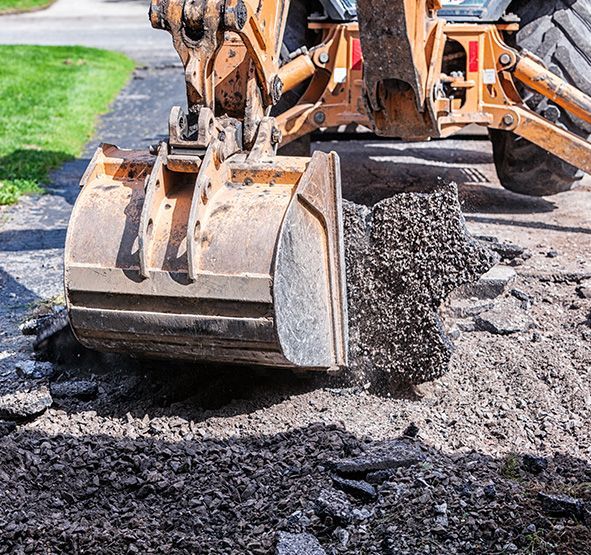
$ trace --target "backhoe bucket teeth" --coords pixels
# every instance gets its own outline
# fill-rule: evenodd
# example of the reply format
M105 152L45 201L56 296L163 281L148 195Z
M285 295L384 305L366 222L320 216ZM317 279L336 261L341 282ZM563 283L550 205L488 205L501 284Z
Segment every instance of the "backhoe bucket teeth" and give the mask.
M347 364L347 325L342 224L338 157L317 152L311 159L278 157L256 162L239 153L222 162L190 157L169 156L164 143L158 157L101 145L84 177L82 190L73 212L66 245L65 266L66 295L72 327L79 340L88 348L129 353L145 357L191 359L267 366L327 370Z

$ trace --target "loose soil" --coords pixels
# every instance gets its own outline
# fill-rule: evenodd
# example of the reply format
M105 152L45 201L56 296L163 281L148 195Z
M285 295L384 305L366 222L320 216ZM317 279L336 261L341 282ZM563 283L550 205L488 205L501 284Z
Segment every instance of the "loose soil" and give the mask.
M1 244L22 258L17 266L4 257L3 292L0 320L4 335L0 337L2 399L16 392L59 390L51 406L39 417L5 427L0 442L0 531L0 552L111 553L273 553L279 531L314 535L326 553L463 553L584 554L591 552L591 532L585 506L591 499L591 347L591 300L585 296L591 281L590 181L575 191L549 199L531 199L503 192L494 179L489 144L480 140L409 145L376 142L318 145L324 149L336 148L342 153L345 195L354 202L372 205L403 190L436 190L439 178L457 181L469 229L476 235L495 236L526 248L531 256L514 260L517 278L494 305L518 302L514 289L532 299L525 310L536 328L508 335L465 330L456 340L449 373L419 387L374 391L333 378L223 368L146 364L111 356L94 356L60 364L54 377L35 380L16 377L16 362L31 358L31 343L14 329L30 310L23 304L36 298L24 285L29 282L39 250L18 251L21 211L8 211ZM335 475L335 462L380 448L392 453L391 441L406 434L402 444L422 451L421 460L379 476L354 476L375 488L375 496L363 497ZM580 510L558 514L549 512L537 495L541 492L564 494L579 500ZM48 267L44 272L58 280L59 271ZM326 499L334 499L341 509L335 513ZM26 205L22 214L35 214L35 205ZM458 322L445 321L450 330Z

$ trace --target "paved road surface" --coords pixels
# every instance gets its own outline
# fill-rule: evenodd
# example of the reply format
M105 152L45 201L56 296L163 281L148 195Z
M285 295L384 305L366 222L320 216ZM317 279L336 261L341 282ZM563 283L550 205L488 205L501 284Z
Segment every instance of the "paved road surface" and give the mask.
M6 16L0 17L0 44L82 45L121 51L140 62L148 65L176 63L177 59L169 33L152 29L148 19L149 0L59 0L47 10L20 15Z

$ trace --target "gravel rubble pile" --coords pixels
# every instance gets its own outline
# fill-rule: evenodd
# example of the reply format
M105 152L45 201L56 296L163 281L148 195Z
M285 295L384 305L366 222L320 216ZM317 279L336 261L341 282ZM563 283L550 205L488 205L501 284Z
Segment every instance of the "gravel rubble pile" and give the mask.
M83 363L58 364L51 373L44 362L19 360L1 380L4 411L0 425L1 553L276 553L475 554L488 553L585 554L591 552L591 434L587 424L591 418L591 302L577 292L587 281L552 280L520 275L510 280L500 296L486 301L499 308L509 302L537 323L535 328L506 335L473 329L459 334L449 373L433 382L409 389L377 392L348 384L340 378L311 376L306 379L286 373L139 363L118 357L99 355Z
M21 336L16 327L28 317L26 308L36 297L27 294L14 267L0 279L0 404L5 412L0 417L0 553L161 553L380 554L452 554L586 555L591 552L591 314L588 221L580 213L588 198L575 190L550 201L521 199L480 183L469 189L470 196L483 194L488 213L466 214L470 226L517 273L501 272L475 285L470 294L446 301L440 323L456 341L448 372L434 381L413 387L367 388L344 377L297 376L284 372L139 362L118 357L75 352L66 328L57 343L38 345L45 356L59 360L53 367L33 358L31 338ZM505 326L514 312L532 322L534 327L484 331L476 322L493 309L498 326ZM40 282L54 275L38 261L48 253L24 250L19 256L31 258L26 270ZM464 151L472 161L484 157L478 146L449 149L449 142L428 144L429 153L445 148L443 159ZM411 165L392 155L379 196L389 191L392 171L408 172ZM348 173L373 183L378 178L352 156ZM437 207L438 191L433 196L401 197L399 201ZM415 182L423 186L426 171L439 176L443 165L421 165ZM370 251L371 228L362 218L364 256ZM421 280L429 271L411 251L409 268L419 268ZM438 300L438 288L417 293ZM379 209L362 211L380 223ZM22 329L38 334L35 320Z
M35 430L19 431L4 439L0 459L0 482L4 496L0 518L3 540L0 552L103 553L274 553L289 555L352 553L399 554L432 553L531 553L552 553L544 548L559 540L579 555L591 544L591 490L580 483L582 477L591 482L591 468L582 462L561 455L547 461L547 468L534 473L523 458L513 455L498 459L475 453L451 456L409 439L381 443L354 436L338 426L317 424L271 436L216 439L192 433L189 423L168 423L185 439L163 442L164 433L145 422L143 426L134 422L122 436L59 434L54 438ZM392 448L406 464L396 464L388 454ZM355 479L350 478L356 455L360 460ZM373 489L374 495L359 495L360 486ZM46 423L59 422L61 415L55 412Z
M553 280L517 275L497 298L485 301L498 309L510 302L536 323L533 329L505 334L474 330L459 333L449 372L436 381L413 388L379 392L352 385L339 377L312 376L304 378L285 373L138 363L118 357L97 355L91 361L56 365L51 373L44 362L19 360L2 378L4 411L0 425L0 528L3 532L0 553L276 553L475 554L488 553L585 554L591 552L591 434L587 424L591 418L591 302L577 292L587 281ZM446 327L456 319L443 318Z
M344 214L350 335L350 353L352 370L368 381L423 383L440 377L447 371L453 348L452 342L445 331L439 313L440 306L453 291L462 286L476 281L499 260L480 242L471 237L466 228L455 184L443 185L428 193L400 193L378 203L371 208L348 202L344 202Z

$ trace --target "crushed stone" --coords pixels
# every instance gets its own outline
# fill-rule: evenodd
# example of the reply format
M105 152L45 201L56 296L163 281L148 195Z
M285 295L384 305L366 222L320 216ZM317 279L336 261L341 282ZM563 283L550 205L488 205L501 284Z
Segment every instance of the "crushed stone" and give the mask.
M466 228L458 199L456 184L442 184L434 191L427 193L400 193L378 203L371 208L344 201L344 213L350 336L351 366L355 374L375 383L397 381L417 384L441 377L447 370L453 350L452 342L445 332L439 313L440 306L452 291L463 285L476 281L493 266L497 259L482 243L471 237Z

